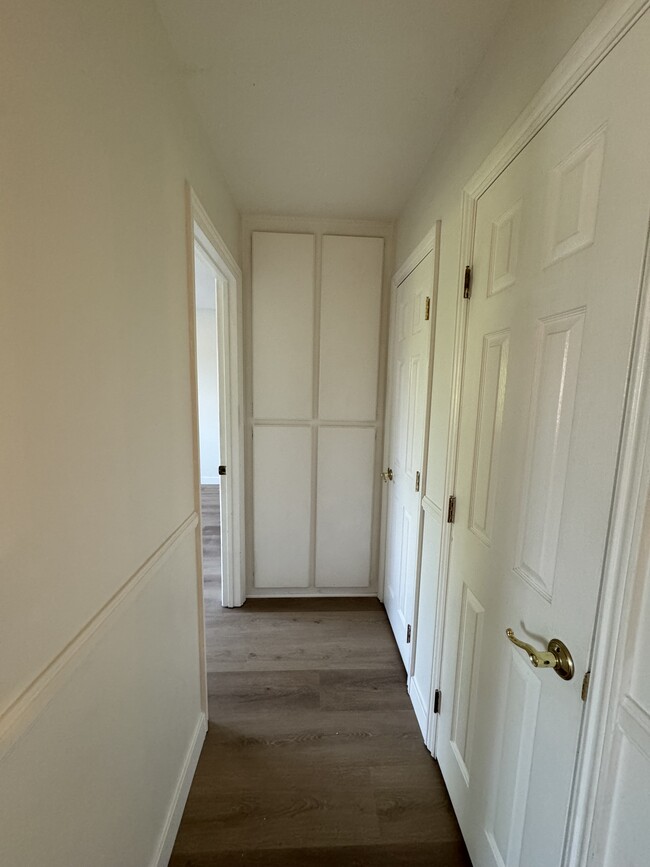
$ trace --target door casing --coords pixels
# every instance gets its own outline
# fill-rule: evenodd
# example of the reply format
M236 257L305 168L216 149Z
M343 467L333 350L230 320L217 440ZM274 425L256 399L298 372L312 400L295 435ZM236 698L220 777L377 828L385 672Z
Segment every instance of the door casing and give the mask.
M243 423L240 408L243 404L242 297L242 277L240 268L210 219L193 189L187 184L186 189L186 218L188 277L188 303L190 338L190 373L192 385L193 462L194 468L194 507L199 519L196 530L196 556L198 567L197 597L199 625L202 709L208 714L202 543L200 454L199 447L198 397L196 354L196 317L194 247L196 242L213 263L218 273L217 288L217 320L221 414L221 453L227 476L221 492L224 530L222 537L222 560L224 567L222 579L222 604L226 607L239 607L245 602L245 581Z

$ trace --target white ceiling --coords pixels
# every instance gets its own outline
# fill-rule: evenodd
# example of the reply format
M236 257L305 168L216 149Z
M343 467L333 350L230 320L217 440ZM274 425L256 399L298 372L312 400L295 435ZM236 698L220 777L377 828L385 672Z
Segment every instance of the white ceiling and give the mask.
M210 136L221 168L241 211L350 217L395 218L426 164L459 89L475 69L510 0L156 0L192 97Z

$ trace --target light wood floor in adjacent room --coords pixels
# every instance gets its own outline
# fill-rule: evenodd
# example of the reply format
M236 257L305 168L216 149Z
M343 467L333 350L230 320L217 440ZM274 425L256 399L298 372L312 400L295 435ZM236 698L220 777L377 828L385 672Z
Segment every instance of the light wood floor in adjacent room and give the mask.
M173 867L380 867L471 867L438 767L425 749L405 688L405 674L382 605L375 599L249 600L242 609L228 610L220 607L218 489L204 488L203 499L210 726L170 862Z

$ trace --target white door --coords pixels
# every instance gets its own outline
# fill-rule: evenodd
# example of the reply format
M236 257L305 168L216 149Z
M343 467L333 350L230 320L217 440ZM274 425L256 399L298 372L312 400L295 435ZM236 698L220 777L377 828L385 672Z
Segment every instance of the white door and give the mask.
M437 754L475 867L556 867L560 865L582 713L581 686L588 662L608 527L650 199L650 129L646 102L650 86L650 17L645 16L478 201L458 445L456 522L453 531L443 657L441 718ZM563 681L552 668L533 667L526 652L508 641L505 629L542 651L553 637L566 642L575 663L575 677Z
M431 319L426 317L433 303L435 254L431 251L397 288L394 296L391 324L391 386L389 464L387 484L387 517L384 602L406 670L410 674L411 647L419 550L421 508L427 409L427 397L431 335Z

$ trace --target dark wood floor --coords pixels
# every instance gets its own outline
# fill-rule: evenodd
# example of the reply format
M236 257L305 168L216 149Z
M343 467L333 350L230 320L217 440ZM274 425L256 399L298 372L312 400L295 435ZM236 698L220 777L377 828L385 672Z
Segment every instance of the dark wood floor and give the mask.
M203 489L210 726L170 863L174 867L277 867L469 867L469 863L438 767L426 751L405 688L405 674L382 606L375 599L249 600L242 609L228 610L220 607L218 489Z

